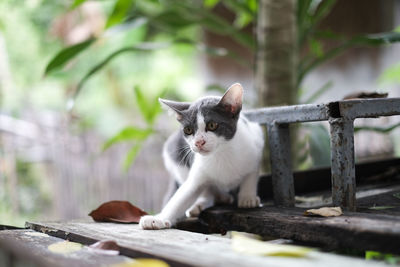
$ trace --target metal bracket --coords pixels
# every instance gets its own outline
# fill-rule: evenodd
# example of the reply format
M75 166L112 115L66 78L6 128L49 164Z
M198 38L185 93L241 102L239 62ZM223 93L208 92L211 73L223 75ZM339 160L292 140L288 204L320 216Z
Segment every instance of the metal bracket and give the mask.
M267 126L270 145L270 153L274 198L276 205L290 206L294 206L294 185L291 164L289 130L288 125L292 123L319 121L329 121L330 125L331 145L331 162L332 194L333 204L349 210L356 210L356 204L355 191L356 187L355 178L354 139L354 119L359 118L373 118L381 116L385 116L400 115L400 98L384 98L380 99L366 99L338 101L325 104L317 104L297 105L278 107L254 109L244 113L250 120Z

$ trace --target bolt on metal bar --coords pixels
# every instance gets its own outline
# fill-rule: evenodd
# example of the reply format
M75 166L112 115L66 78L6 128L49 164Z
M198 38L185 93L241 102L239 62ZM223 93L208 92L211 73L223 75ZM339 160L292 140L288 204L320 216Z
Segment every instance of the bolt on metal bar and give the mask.
M332 191L332 200L334 206L339 206L351 211L355 211L356 207L356 202L355 191L356 187L355 172L354 145L354 131L353 120L348 120L341 118L338 118L329 120L330 125L331 145L331 169Z
M272 185L274 201L276 205L289 207L294 206L295 201L293 172L292 171L290 149L290 141L289 124L281 124L273 123L267 125L268 134L270 150Z

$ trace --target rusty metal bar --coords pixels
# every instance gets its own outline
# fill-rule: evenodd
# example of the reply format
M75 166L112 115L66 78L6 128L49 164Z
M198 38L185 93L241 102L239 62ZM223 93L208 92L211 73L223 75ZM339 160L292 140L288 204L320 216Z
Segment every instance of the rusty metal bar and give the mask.
M318 104L298 105L257 109L246 111L244 114L251 120L258 123L267 125L270 144L270 152L273 186L274 200L277 205L294 206L294 196L293 175L291 167L289 131L288 124L301 122L324 121L329 120L330 125L331 143L331 157L332 191L333 204L337 205L349 210L355 210L356 206L355 191L356 187L355 182L354 139L354 119L359 118L400 115L400 98L385 98L381 99L362 99L338 101L325 104Z
M269 141L272 178L272 185L274 201L276 205L290 207L294 206L295 201L294 188L294 183L291 163L290 146L290 141L289 124L284 124L272 123L267 125L268 135Z
M338 104L339 104L340 116L351 119L384 116L400 115L400 98L383 98L381 99L373 99L353 100L339 101Z
M356 188L355 171L354 146L354 131L353 120L348 120L341 118L337 118L329 120L330 125L331 145L331 169L332 191L332 197L333 205L342 207L351 211L355 211L356 207L356 203L355 192Z
M281 123L291 123L302 122L321 121L329 119L328 110L328 104L306 104L304 105L299 105L276 107L266 108L262 108L258 109L245 111L244 114L251 120L258 123L263 124L269 124L274 122Z

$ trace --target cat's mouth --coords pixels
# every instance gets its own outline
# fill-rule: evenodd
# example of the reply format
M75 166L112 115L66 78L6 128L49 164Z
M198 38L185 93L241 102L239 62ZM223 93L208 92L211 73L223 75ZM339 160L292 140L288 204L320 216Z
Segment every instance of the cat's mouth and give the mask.
M203 148L196 148L195 147L194 152L198 153L202 155L206 155L210 153L212 151L207 150Z

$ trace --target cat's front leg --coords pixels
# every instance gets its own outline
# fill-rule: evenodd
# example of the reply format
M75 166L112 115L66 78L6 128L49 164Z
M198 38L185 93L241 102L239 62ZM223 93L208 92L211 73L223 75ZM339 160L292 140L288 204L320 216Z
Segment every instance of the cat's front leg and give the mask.
M238 207L241 208L250 208L259 207L260 205L260 199L257 195L257 191L258 181L259 177L258 172L255 172L250 174L244 179L240 185L238 197Z
M177 220L184 216L185 210L189 208L199 195L204 188L203 185L193 179L188 178L176 192L170 200L160 213L154 216L148 215L141 218L139 224L142 229L151 230L156 230L160 229L169 228L175 224Z
M192 206L185 212L187 218L188 217L198 217L201 212L202 211L214 205L215 196L210 188L207 188L203 190L203 191Z

